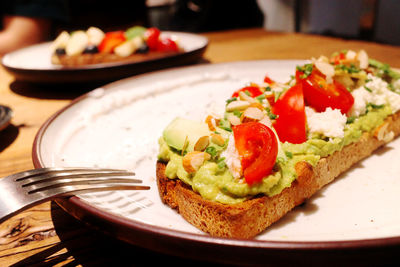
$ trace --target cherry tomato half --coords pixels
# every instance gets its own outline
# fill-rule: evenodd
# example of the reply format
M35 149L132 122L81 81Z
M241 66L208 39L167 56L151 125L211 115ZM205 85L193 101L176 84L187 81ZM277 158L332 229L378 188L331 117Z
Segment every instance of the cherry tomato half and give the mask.
M100 52L109 53L113 52L114 48L118 46L119 44L123 43L126 39L125 35L123 31L115 31L113 32L107 32L101 43L99 44L98 48Z
M239 92L248 92L251 97L256 97L262 94L263 93L259 87L255 86L247 86L238 90L232 94L232 97L237 97L239 96Z
M325 76L320 72L314 68L310 75L302 80L302 72L298 71L296 73L297 80L301 82L303 86L304 97L306 104L314 108L319 112L324 112L329 106L333 109L339 109L344 115L350 110L354 103L354 99L350 92L341 84L334 80L333 83L327 83Z
M287 142L295 144L299 144L306 141L306 121L304 100L302 84L298 83L289 89L282 95L281 95L272 108L272 111L277 117L273 126L275 129L281 142Z
M170 38L160 38L157 45L157 51L168 52L178 52L179 50L178 46L176 42Z
M278 142L274 133L270 128L265 125L258 122L248 122L233 127L233 131L235 140L235 145L241 158L242 167L244 171L244 177L246 182L250 185L254 183L259 182L270 173L276 161L278 150Z
M150 27L152 28L148 28L145 32L144 35L146 39L146 42L150 50L154 51L157 50L158 44L159 43L160 31L159 29L155 27Z

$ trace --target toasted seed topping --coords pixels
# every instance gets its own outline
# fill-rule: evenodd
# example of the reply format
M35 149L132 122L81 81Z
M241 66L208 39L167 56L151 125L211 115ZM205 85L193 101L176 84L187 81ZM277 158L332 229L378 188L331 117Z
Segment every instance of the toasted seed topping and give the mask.
M197 141L194 146L194 150L197 151L204 151L209 144L209 138L210 140L209 136L203 136L201 137L200 137Z
M205 161L209 160L211 157L208 153L204 152L197 151L193 151L188 153L184 156L182 160L183 166L186 172L190 173L194 173L197 172L200 167L205 163Z
M249 107L250 103L247 101L240 100L236 100L229 103L226 107L226 109L228 112L236 110L243 110Z
M241 117L241 121L242 123L245 122L257 121L261 120L264 116L265 115L263 111L256 107L248 107L243 113Z
M219 146L223 146L225 143L225 139L219 134L212 133L211 136L211 141Z

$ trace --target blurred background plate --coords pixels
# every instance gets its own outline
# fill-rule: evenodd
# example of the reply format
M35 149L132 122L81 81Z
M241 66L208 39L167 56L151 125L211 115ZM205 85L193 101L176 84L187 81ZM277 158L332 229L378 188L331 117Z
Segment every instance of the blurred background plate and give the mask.
M102 82L115 80L133 75L164 68L189 64L200 60L208 45L208 38L195 34L180 32L166 32L161 33L166 36L173 36L178 39L180 44L185 49L183 53L162 56L142 61L128 61L97 64L75 67L64 67L51 64L51 52L50 48L51 42L44 43L27 47L5 55L2 59L2 65L19 80L23 81L41 83L79 83Z

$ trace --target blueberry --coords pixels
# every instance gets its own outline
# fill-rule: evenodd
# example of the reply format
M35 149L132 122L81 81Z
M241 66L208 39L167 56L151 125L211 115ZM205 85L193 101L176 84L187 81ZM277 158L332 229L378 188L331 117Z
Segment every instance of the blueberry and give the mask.
M143 43L136 51L136 53L143 54L147 53L149 52L149 48L147 44L145 43Z
M95 54L99 52L98 47L94 45L88 45L83 52L85 54Z
M65 55L66 53L65 48L58 48L55 50L55 54L58 55Z

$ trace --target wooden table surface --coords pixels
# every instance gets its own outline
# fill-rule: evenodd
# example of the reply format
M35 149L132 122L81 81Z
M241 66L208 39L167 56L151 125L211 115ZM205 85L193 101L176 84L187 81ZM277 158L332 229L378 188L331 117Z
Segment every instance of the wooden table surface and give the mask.
M157 264L159 259L171 262L192 263L191 261L157 253L128 244L105 235L88 227L65 212L53 202L48 202L25 211L0 225L0 266L26 266L45 263L57 266L68 265L77 266L117 265L128 262L133 265L139 262L146 264ZM271 59L307 59L321 55L330 55L334 52L344 49L360 50L365 49L371 57L387 63L394 67L400 67L400 47L366 42L339 39L319 36L290 33L276 33L268 32L262 29L246 29L202 34L209 38L210 43L203 58L212 63L246 60ZM65 106L73 99L94 88L89 85L60 88L54 85L50 86L41 86L20 81L15 81L13 76L0 67L0 104L6 105L13 109L14 113L11 124L4 130L0 132L0 177L24 170L33 168L31 156L33 140L40 126L54 113Z

